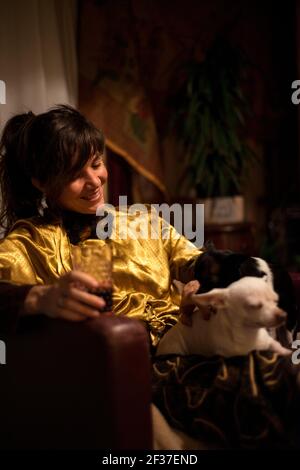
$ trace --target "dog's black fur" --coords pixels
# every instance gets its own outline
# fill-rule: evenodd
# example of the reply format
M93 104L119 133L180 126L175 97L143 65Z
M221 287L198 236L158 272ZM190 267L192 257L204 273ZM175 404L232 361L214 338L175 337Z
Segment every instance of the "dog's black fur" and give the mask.
M195 278L200 282L201 286L198 293L203 293L215 288L225 288L242 277L247 276L263 277L269 275L259 265L258 261L254 258L248 255L240 253L236 253L229 250L216 250L212 242L207 242L204 246L204 252L197 258L195 266ZM292 280L287 272L283 269L277 266L268 264L273 278L273 282L274 290L279 294L279 307L286 311L288 316L286 325L287 329L294 332L298 330L297 323L298 314L297 307Z

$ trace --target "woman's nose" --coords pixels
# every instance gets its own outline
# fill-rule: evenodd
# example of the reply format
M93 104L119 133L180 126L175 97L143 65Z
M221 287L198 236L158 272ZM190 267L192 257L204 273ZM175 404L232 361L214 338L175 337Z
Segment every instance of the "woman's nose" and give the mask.
M100 175L97 174L91 171L89 172L87 172L85 178L85 185L91 188L95 188L99 187L101 180Z

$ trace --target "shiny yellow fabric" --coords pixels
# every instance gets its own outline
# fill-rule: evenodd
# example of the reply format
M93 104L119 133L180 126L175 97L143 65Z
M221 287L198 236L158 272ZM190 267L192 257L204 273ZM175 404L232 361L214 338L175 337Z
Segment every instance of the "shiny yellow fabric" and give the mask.
M130 237L123 239L118 236L110 242L113 250L114 310L117 315L127 315L145 321L150 329L153 342L155 344L159 334L167 324L172 324L176 321L179 300L178 295L171 284L173 279L178 279L185 282L192 278L192 264L199 253L198 249L183 236L178 237L176 230L158 218L157 239L134 239ZM19 284L51 284L58 278L72 269L71 252L72 248L65 230L57 225L40 225L37 219L19 220L8 236L0 242L0 268L9 266L11 270L11 282ZM138 218L134 215L130 215L125 223L123 219L118 217L119 227L126 224L130 235L130 225ZM91 246L105 243L97 239L88 239L80 243L81 247ZM162 234L169 229L169 238L163 239ZM150 222L149 214L144 214L146 225ZM2 274L7 271L2 269Z

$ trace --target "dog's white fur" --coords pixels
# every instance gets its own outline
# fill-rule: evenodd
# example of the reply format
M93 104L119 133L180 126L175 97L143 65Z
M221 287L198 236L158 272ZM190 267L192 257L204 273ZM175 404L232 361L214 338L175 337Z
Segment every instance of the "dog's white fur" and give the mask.
M264 274L262 278L266 282L272 287L273 287L273 274L268 264L265 260L262 259L257 257L253 257L253 259L255 259L257 263L257 266Z
M157 355L168 354L179 354L183 355L198 354L209 356L218 354L227 357L247 354L253 350L270 350L286 356L291 353L288 349L282 347L280 343L271 337L267 330L268 327L279 326L285 319L286 313L277 306L278 296L266 279L254 277L244 277L223 289L214 289L204 294L194 294L191 299L197 307L192 315L192 327L179 322L165 334L158 346ZM215 312L208 321L204 319L201 310L210 308Z

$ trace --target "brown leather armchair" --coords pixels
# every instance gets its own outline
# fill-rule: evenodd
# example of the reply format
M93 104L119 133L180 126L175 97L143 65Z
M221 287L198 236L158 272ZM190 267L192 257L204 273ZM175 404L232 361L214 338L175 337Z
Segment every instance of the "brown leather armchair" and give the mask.
M151 449L152 439L150 408L151 397L149 344L146 332L140 323L129 318L105 317L77 324L47 319L47 317L23 318L17 332L4 338L6 346L6 364L0 366L0 449Z

